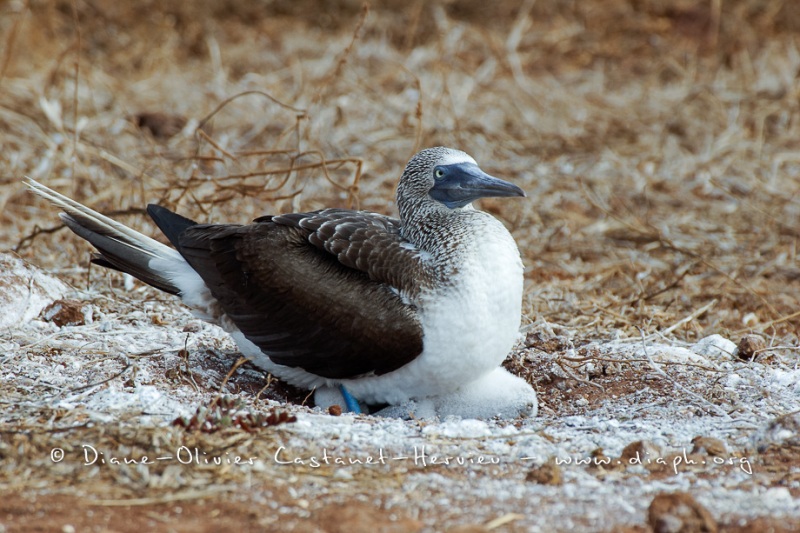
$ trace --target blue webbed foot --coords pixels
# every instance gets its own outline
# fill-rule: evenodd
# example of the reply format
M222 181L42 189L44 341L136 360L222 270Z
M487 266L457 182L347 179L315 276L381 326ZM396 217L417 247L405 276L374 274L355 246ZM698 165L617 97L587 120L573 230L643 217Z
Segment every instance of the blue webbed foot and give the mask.
M346 388L345 386L340 384L338 387L344 399L347 411L352 413L359 414L362 412L359 403Z

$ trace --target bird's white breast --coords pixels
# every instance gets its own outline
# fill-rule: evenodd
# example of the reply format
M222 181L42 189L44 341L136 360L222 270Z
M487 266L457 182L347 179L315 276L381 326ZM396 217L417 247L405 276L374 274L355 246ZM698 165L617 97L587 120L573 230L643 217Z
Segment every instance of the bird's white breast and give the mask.
M517 247L512 237L500 222L486 214L475 227L474 234L465 239L466 247L461 249L451 278L444 285L422 294L417 304L424 333L424 350L418 358L396 371L381 376L344 381L345 385L357 398L370 402L399 403L406 400L449 392L494 370L505 358L517 340L520 321L523 280L522 265Z

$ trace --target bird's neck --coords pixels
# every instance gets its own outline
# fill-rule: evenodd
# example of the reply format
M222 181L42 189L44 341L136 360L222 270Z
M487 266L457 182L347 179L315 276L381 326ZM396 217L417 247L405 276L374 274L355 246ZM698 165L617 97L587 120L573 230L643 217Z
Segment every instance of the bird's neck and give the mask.
M475 234L481 232L486 223L487 215L468 206L460 209L442 209L428 210L420 209L414 210L405 217L401 217L404 238L422 250L438 258L457 256L466 247L470 246L474 242Z

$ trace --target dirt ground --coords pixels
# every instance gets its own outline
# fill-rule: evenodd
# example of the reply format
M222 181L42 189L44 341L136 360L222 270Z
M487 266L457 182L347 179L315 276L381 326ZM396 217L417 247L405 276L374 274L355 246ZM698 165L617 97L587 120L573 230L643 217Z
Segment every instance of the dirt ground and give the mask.
M37 290L31 277L5 265L0 285L0 531L212 531L237 528L282 531L669 531L668 524L692 522L684 531L799 531L800 489L800 263L800 3L787 0L382 1L140 2L27 0L0 2L0 250L67 283L41 297L73 300L74 321L24 313L13 286ZM484 200L480 206L504 221L518 242L525 263L524 340L504 364L538 389L541 415L532 421L399 421L328 415L308 405L307 393L269 379L248 363L236 368L237 350L219 331L192 318L171 298L89 265L89 248L62 228L53 209L26 191L21 180L28 175L148 234L158 235L141 208L156 201L201 221L246 221L263 214L337 206L394 214L393 189L405 163L420 147L450 145L472 154L484 170L522 186L526 201ZM183 446L211 457L256 457L253 468L180 461L141 465L142 455L173 454ZM323 449L342 459L383 452L403 459L376 467L309 464ZM496 465L421 464L415 455L423 445L445 457L500 457ZM85 463L86 444L137 464ZM637 450L665 461L621 467ZM201 405L208 431L185 427ZM555 464L566 456L598 458L602 464ZM235 408L219 413L221 397L239 399ZM291 452L291 466L276 461L281 445Z

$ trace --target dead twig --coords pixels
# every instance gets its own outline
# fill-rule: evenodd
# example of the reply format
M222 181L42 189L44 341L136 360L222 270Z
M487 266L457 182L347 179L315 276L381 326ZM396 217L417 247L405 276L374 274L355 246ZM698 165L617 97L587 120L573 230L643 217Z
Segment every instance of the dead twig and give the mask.
M640 329L641 339L643 352L647 360L649 365L659 376L673 384L677 388L689 396L695 399L710 410L720 416L730 419L730 415L723 409L690 390L677 381L670 377L652 358L649 353L644 331Z
M696 310L688 316L685 317L680 320L660 333L663 336L667 336L678 328L692 321L702 315L717 303L717 300L715 299L700 308Z

